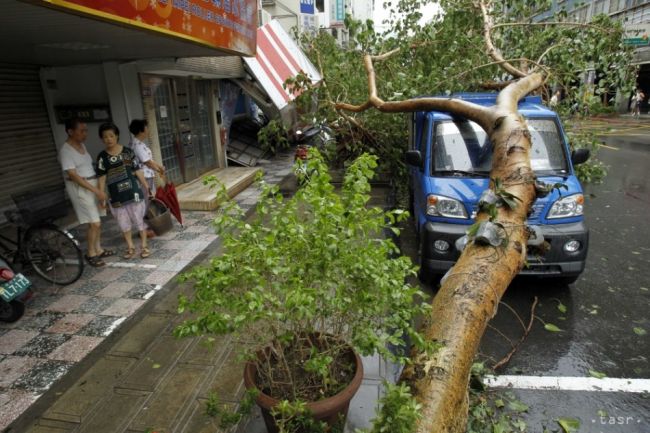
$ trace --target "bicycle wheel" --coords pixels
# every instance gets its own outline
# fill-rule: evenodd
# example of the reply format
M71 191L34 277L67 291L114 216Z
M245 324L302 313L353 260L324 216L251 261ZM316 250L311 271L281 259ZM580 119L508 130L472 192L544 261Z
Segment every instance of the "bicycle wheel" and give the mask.
M27 260L38 274L46 280L59 285L66 285L77 281L82 274L84 265L82 252L72 236L55 226L38 226L29 228L25 235L25 250Z

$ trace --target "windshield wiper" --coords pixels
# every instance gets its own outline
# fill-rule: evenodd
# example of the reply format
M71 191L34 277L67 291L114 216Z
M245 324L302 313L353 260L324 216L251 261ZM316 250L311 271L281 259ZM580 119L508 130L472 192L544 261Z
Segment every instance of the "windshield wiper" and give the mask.
M451 175L477 177L489 177L489 172L479 171L475 171L453 170L438 170L433 173L435 175L447 175L447 176Z

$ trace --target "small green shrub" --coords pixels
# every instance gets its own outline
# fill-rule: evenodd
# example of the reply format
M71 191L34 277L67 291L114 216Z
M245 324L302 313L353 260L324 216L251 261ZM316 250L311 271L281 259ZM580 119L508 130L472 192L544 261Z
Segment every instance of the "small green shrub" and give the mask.
M276 154L279 150L285 150L289 148L288 134L282 122L276 119L272 120L266 125L259 130L257 135L258 141L264 150L270 151L272 154Z
M242 210L231 200L223 204L214 222L222 241L222 254L183 275L181 280L194 282L194 294L180 297L179 311L193 314L174 331L178 337L208 334L234 334L245 342L242 355L256 365L260 388L275 398L292 402L315 401L335 394L348 384L355 370L350 355L350 346L363 355L379 354L395 362L407 362L407 339L425 351L432 347L414 327L414 318L429 311L424 294L406 282L407 277L415 275L415 267L409 258L402 256L386 231L400 232L394 225L406 219L408 213L398 210L387 211L368 206L371 178L377 165L375 156L363 155L348 167L340 193L335 190L322 156L313 148L308 161L309 180L289 199L285 199L276 188L259 181L263 192L252 220L244 220ZM225 201L225 188L220 193Z

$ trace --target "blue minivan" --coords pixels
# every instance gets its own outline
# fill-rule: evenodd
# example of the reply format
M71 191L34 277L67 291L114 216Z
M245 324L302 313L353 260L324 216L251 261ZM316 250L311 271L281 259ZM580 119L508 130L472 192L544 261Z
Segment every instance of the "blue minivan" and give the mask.
M410 148L406 156L411 172L409 189L412 211L419 240L420 262L420 276L423 281L431 281L444 275L456 262L463 246L459 239L463 237L476 216L480 195L488 188L492 154L492 147L484 130L474 122L439 111L414 112L410 124ZM527 264L519 274L554 278L563 285L573 283L584 270L588 247L589 234L583 218L584 198L580 183L575 175L573 166L585 162L589 156L588 150L580 149L571 153L568 142L557 113L544 106L540 97L530 96L520 100L519 111L527 120L532 142L531 165L539 181L552 184L563 183L567 188L556 189L535 201L528 219L528 225L543 236L544 244L529 248ZM490 107L496 103L496 93L464 93L450 96Z

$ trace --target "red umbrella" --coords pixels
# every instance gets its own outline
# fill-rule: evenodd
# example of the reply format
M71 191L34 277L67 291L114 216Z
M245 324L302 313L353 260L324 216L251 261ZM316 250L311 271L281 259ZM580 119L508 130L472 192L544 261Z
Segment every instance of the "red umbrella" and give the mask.
M172 182L166 181L164 186L157 188L155 196L167 206L180 224L182 225L182 216L178 199L176 191L175 186ZM162 180L165 180L164 176Z

